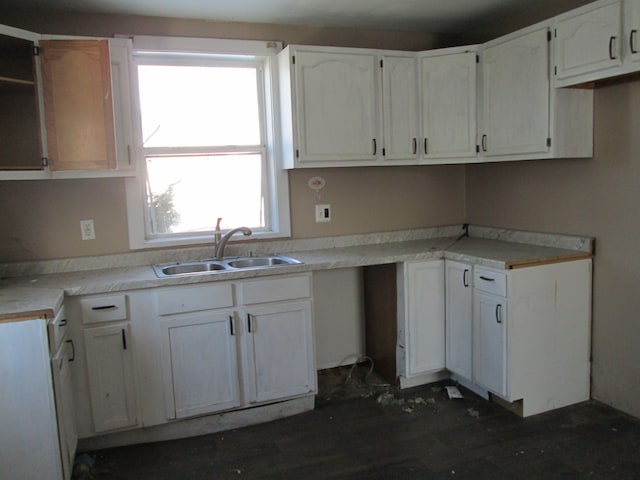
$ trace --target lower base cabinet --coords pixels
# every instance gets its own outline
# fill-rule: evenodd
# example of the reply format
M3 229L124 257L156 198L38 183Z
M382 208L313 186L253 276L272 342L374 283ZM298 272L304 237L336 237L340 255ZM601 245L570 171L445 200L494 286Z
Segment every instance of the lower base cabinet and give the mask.
M157 290L158 321L161 330L162 372L166 419L177 419L246 407L308 394L316 391L316 379L313 343L310 275L188 287L184 286Z
M446 312L447 336L447 368L459 378L509 402L515 402L524 417L590 399L590 336L591 314L591 259L507 270L501 270L450 261L446 261L447 308Z

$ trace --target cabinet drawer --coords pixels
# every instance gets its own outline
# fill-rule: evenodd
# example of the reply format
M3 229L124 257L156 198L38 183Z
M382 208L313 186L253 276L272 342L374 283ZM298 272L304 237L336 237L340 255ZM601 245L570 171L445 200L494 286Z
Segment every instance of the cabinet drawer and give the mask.
M197 311L230 307L234 305L233 292L233 288L232 284L207 284L206 285L172 288L162 289L157 292L157 306L159 315L167 315Z
M275 276L265 279L243 282L242 286L243 290L243 303L247 305L310 297L311 291L310 276L280 277Z
M80 300L82 312L83 323L86 324L124 320L128 319L127 306L127 295L121 294L114 295L84 298Z
M55 316L55 318L49 320L48 325L49 348L52 353L58 350L66 334L66 327L68 322L64 305Z
M507 296L507 277L506 272L502 271L489 269L484 267L474 267L474 288L481 291L505 297Z

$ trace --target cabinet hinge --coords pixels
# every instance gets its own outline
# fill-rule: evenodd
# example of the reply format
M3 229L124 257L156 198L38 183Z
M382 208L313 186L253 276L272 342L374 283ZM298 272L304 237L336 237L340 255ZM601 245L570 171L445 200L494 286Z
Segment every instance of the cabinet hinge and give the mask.
M33 55L35 56L39 56L40 54L40 47L38 46L33 46Z
M299 158L299 151L297 148L295 152L296 158Z
M380 63L380 67L383 68L383 61L381 58Z
M547 146L547 147L551 147L551 139L552 138L548 137L546 142Z
M554 38L557 38L557 29L554 29Z
M49 160L47 157L42 157L41 160L42 166L46 167L49 166L50 161Z
M558 66L554 65L554 75L557 75L557 67Z
M551 31L548 31L547 34L547 40L550 41L552 40L552 36Z
M479 153L480 151L480 146L478 145L476 145L476 153Z
M294 64L295 66L296 61L295 59L295 55L293 55L292 58L292 64Z
M382 150L382 155L385 156L386 154L386 150L384 147Z
M480 61L479 55L476 55L476 63L479 63Z

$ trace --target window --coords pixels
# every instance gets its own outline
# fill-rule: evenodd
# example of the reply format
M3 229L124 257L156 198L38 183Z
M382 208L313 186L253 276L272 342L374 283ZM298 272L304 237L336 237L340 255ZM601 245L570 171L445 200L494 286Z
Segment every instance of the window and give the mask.
M133 57L137 92L140 106L138 176L128 181L127 187L131 248L137 248L209 242L219 217L224 231L241 225L250 227L257 237L280 237L290 235L286 173L277 166L277 124L275 62L274 43L143 37L134 38Z

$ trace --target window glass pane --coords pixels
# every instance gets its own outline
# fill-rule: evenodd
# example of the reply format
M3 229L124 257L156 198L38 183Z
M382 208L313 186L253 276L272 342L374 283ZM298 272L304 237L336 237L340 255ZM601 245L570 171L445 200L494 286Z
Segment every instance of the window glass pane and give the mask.
M258 99L257 68L144 65L139 65L138 69L144 147L187 147L241 145L257 145L261 143Z
M239 154L235 155L164 157L147 157L148 191L152 234L193 232L213 230L218 217L223 217L222 228L227 229L243 226L257 229L265 226L262 187L262 158L260 154Z

